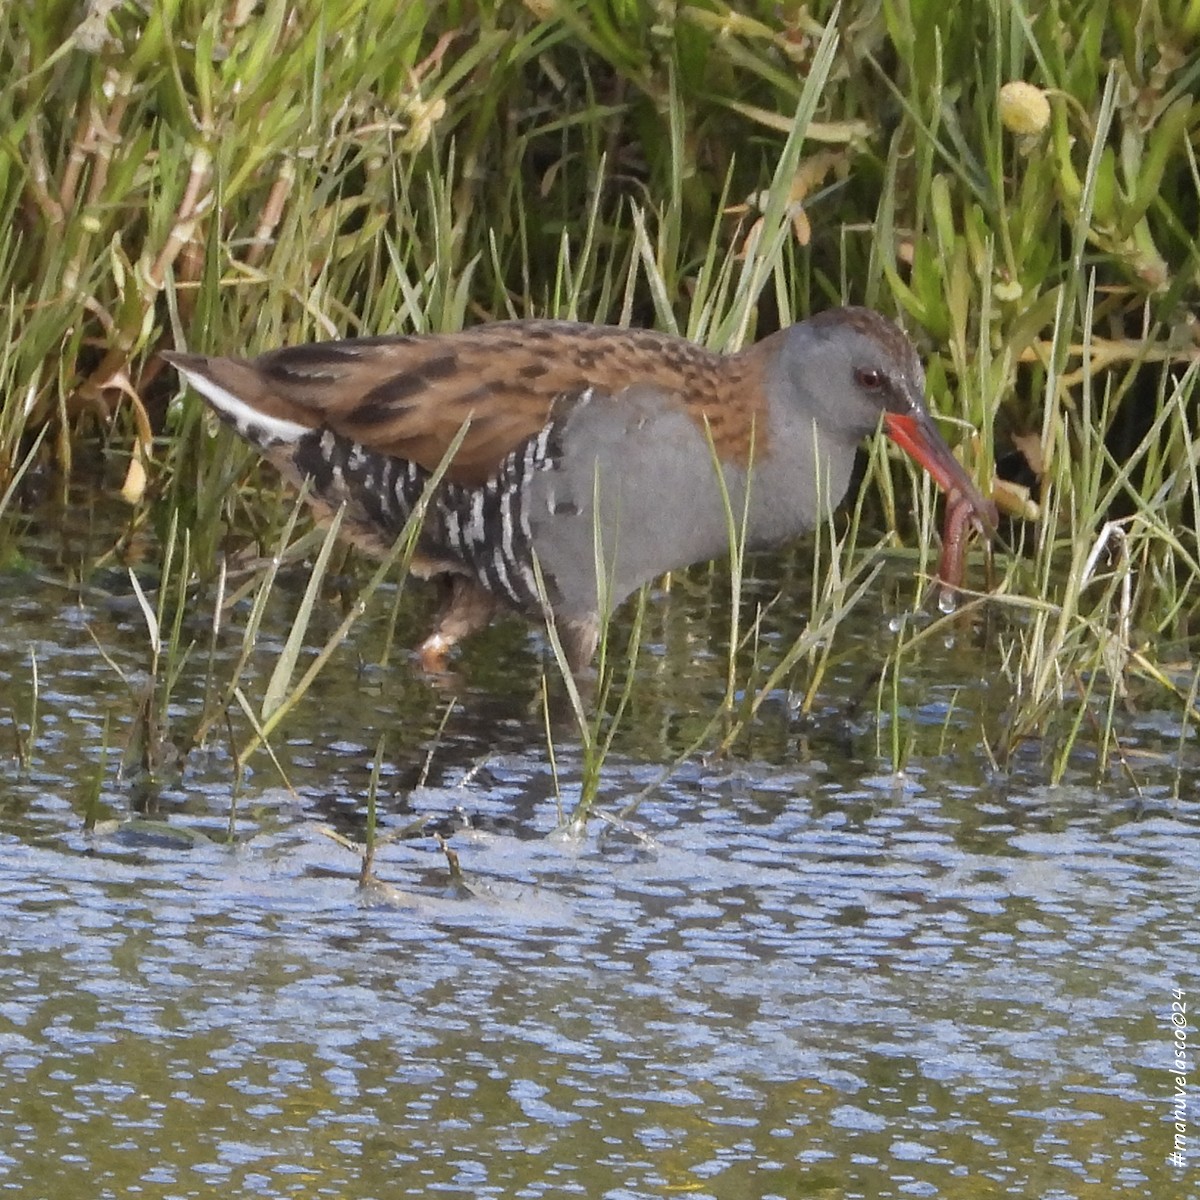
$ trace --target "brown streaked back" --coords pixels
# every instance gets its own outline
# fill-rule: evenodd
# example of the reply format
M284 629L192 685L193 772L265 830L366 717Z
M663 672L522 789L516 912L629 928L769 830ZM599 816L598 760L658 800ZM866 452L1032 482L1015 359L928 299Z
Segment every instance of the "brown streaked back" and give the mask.
M252 360L188 355L186 364L264 415L316 429L323 425L371 450L404 459L433 471L467 419L471 423L447 478L466 485L481 485L510 452L544 427L556 398L592 388L614 396L634 385L659 389L709 428L723 458L744 463L748 459L757 408L762 406L761 357L754 347L739 355L721 356L680 338L650 331L552 321L498 322L451 334L367 338L302 345L272 351ZM762 454L765 422L759 419L757 455Z

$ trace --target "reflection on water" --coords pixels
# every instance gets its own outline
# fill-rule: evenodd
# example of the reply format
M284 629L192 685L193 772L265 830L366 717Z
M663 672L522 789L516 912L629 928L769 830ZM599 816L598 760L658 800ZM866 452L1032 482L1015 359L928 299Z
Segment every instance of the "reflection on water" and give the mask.
M5 783L0 817L0 1189L16 1195L609 1197L1000 1196L1196 1195L1198 1166L1171 1167L1171 992L1200 990L1200 821L1194 801L1171 801L1176 764L1165 756L1137 764L1139 795L1117 772L1101 791L1085 762L1066 787L1045 788L1038 765L993 777L975 741L989 698L972 645L925 657L905 682L911 752L904 777L891 776L876 750L874 717L802 729L782 703L766 712L737 762L687 761L621 824L592 821L583 839L563 838L536 694L535 660L523 630L502 628L473 653L424 785L416 786L448 700L404 667L372 672L363 645L345 647L276 748L295 794L261 755L244 783L228 843L232 764L220 740L151 795L116 779L115 766L146 652L137 609L64 596L23 582L8 586L0 674L22 728L30 708L32 647L39 669L37 731L28 769ZM722 683L720 655L671 661L671 626L689 599L673 593L628 731L605 771L600 807L612 814L658 778ZM359 837L372 759L384 733L383 826L398 829L417 819L446 836L464 871L457 881L432 835L391 842L380 850L375 871L391 888L359 893L356 858L319 828ZM832 691L864 686L884 621L877 607L848 638ZM182 728L197 715L206 664L198 660L181 677L174 706ZM557 767L568 801L581 769L564 732ZM98 785L104 823L88 835L82 815ZM1144 721L1146 744L1180 734Z

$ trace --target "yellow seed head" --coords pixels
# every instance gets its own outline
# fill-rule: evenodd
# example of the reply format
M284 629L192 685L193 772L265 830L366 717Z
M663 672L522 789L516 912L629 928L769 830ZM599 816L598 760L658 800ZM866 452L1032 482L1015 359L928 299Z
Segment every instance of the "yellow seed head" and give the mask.
M1045 94L1040 88L1022 81L1012 81L1002 87L999 94L999 111L1001 120L1006 130L1019 135L1029 135L1040 134L1048 125L1050 118L1050 106Z

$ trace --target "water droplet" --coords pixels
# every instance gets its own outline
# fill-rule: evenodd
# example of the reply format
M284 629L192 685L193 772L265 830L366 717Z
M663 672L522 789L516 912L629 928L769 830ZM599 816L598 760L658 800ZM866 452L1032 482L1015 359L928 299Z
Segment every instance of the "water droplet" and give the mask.
M957 606L955 595L952 588L944 587L939 590L937 603L940 611L944 614L951 614L956 610Z

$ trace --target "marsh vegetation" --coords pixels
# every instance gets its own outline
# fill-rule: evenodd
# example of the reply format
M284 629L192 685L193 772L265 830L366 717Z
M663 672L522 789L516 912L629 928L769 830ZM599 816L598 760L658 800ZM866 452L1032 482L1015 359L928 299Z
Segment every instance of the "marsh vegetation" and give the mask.
M962 666L1004 690L1004 727L979 730L979 750L1001 769L1020 745L1034 741L1052 780L1079 746L1104 769L1120 752L1122 714L1142 707L1173 712L1186 742L1200 676L1193 652L1197 603L1196 330L1187 315L1197 293L1197 16L1184 0L1112 5L936 5L909 0L875 8L720 4L314 3L113 5L11 4L0 30L0 293L3 299L0 538L8 571L27 569L38 502L83 506L119 490L126 506L105 547L69 564L83 581L114 565L137 566L147 627L150 692L139 696L148 766L164 737L186 750L228 732L234 761L264 746L388 574L315 532L271 474L187 399L155 353L168 346L250 353L287 342L356 334L455 329L485 319L536 315L658 327L730 349L813 310L852 301L901 315L926 352L931 402L973 476L1007 515L993 554L974 550L968 576L979 596L951 616L903 625L878 662L878 712L896 716L905 661L951 626L974 647ZM768 637L773 603L739 602L741 561L715 585L728 619L724 692L690 749L730 749L767 699L785 694L800 715L820 709L841 616L867 594L881 554L911 553L914 609L930 576L937 519L934 498L899 458L876 446L852 512L798 553L805 593L772 602L811 604L810 626L787 648ZM309 581L262 694L248 694L238 671L215 679L210 651L234 612L248 657L279 563L301 563ZM646 632L625 614L604 662L623 676L579 719L588 745L636 700ZM180 715L169 702L185 660L210 679L199 709ZM345 619L323 639L310 635L335 578ZM183 612L213 614L209 638L190 633ZM34 722L16 722L21 757L35 754ZM403 672L406 660L389 637L382 659ZM902 744L881 728L894 767L903 766Z

